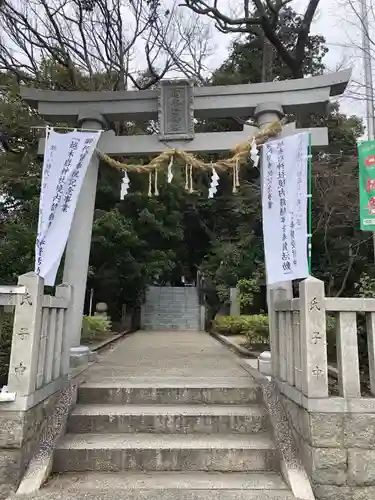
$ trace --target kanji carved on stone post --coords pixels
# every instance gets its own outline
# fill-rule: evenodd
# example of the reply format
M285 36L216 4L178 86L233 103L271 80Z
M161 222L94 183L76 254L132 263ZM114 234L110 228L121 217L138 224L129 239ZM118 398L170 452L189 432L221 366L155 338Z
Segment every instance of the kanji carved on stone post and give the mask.
M326 321L325 306L324 283L311 277L301 282L300 287L300 314L302 369L302 391L305 396L315 398L328 397L328 374L327 359L326 336Z

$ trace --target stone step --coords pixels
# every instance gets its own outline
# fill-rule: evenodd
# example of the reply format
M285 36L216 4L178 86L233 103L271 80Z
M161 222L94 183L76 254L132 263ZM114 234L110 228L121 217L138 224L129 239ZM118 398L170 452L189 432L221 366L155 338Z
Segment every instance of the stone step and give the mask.
M147 303L147 301L143 306L146 311L148 309L153 310L157 310L161 308L165 308L166 309L174 307L180 308L188 310L192 309L193 310L199 309L200 305L197 300L188 300L182 299L178 301L167 298L165 301L151 302Z
M60 498L76 500L77 498L94 499L100 498L140 500L207 500L294 500L293 496L280 476L274 472L250 473L188 472L129 472L113 473L94 472L84 473L68 473L52 477L45 489L38 493L38 498ZM59 497L62 493L65 497Z
M68 434L59 441L55 450L54 461L54 471L59 473L66 472L75 472L96 471L115 472L128 470L167 471L220 471L231 472L260 471L268 470L277 471L279 466L278 454L269 435L258 433L250 437L236 434L207 435L191 434L186 435L178 434Z
M169 315L163 314L162 315L152 314L148 315L148 314L142 316L143 321L151 323L155 322L161 324L167 325L172 324L182 325L188 323L198 323L199 319L199 315L189 316L180 315L176 315L176 313L173 313Z
M143 318L157 320L161 322L168 322L179 323L185 321L191 320L195 320L199 318L199 313L189 315L181 311L172 311L169 313L165 312L159 313L150 313L146 312L143 316Z
M168 295L196 295L198 292L197 288L193 287L162 287L160 288L150 288L146 290L146 295L156 296L156 297Z
M145 300L145 304L152 304L164 302L168 300L177 302L188 301L195 302L199 301L199 296L195 293L183 294L185 293L171 293L167 294L163 294L159 295L155 294L146 294Z
M199 316L199 311L192 313L187 313L183 311L179 310L167 311L163 311L153 312L146 311L143 315L143 319L151 319L155 320L156 319L162 322L166 322L168 321L180 323L181 321L196 320Z
M186 329L187 327L191 328L195 328L195 331L197 331L197 325L199 325L199 321L198 319L183 321L176 321L175 319L170 321L166 320L162 320L162 321L157 318L143 318L143 324L157 327L161 327L165 330L172 330L176 328L182 329Z
M186 309L182 307L165 307L154 309L155 310L149 309L144 309L143 314L149 316L155 316L161 318L165 317L178 319L183 318L194 318L200 314L200 309Z
M143 329L149 330L158 329L162 331L169 330L175 330L177 329L181 331L199 331L198 324L199 326L199 320L176 323L178 322L174 321L176 320L172 321L161 322L156 319L152 320L153 319L147 319L142 322Z
M267 413L261 406L197 405L151 405L121 405L99 404L97 405L77 405L69 417L68 432L75 433L162 433L170 434L179 433L200 433L204 434L229 433L251 434L266 431L268 427Z
M187 314L190 313L195 314L199 312L200 308L198 304L192 305L187 304L183 303L184 304L178 304L170 302L163 304L147 305L144 307L144 311L149 312L156 313L165 312L169 314L173 314L176 310L181 311Z
M256 384L237 385L229 383L226 379L222 380L220 378L207 381L198 379L186 380L179 383L175 381L154 382L151 386L147 383L136 382L118 383L111 382L85 383L78 388L78 403L83 404L166 404L209 404L250 405L261 401L261 388Z
M155 311L146 309L143 314L146 317L153 317L161 319L165 318L177 320L188 319L193 319L199 316L200 312L199 310L186 311L186 310L181 308L175 309L177 308L170 309L162 308L164 309L153 310Z
M170 295L172 296L168 296L157 298L149 298L151 299L146 298L144 305L146 307L150 306L155 307L162 305L176 304L197 306L199 304L199 300L197 296L181 296L177 297Z
M53 489L43 489L36 493L31 495L17 495L17 499L22 500L76 500L80 499L85 500L102 500L106 499L111 500L296 500L293 494L287 490L218 490L214 489L208 490L193 490L183 489L175 490L171 489L157 490L147 490L135 489L124 492L120 490L109 490L104 489L100 490L82 491L77 492L76 490L67 491L62 489L57 490Z
M199 304L199 300L198 296L194 295L167 295L169 296L155 297L146 297L145 306L151 305L154 306L154 305L174 303L189 304Z
M173 313L180 312L184 314L188 314L190 313L195 314L199 313L200 309L199 304L195 304L177 303L168 301L170 302L159 304L145 305L143 309L144 312L157 313L164 313L172 315Z
M119 473L92 472L82 473L68 473L52 476L48 483L48 488L71 490L81 489L86 491L99 489L118 490L158 490L169 489L178 490L182 489L205 490L217 489L222 490L289 490L280 474L271 471L238 473L186 471L170 472L148 472L128 471Z
M198 297L198 294L196 290L191 290L187 291L183 289L182 290L178 290L170 291L162 293L154 293L146 292L146 299L149 298L155 301L160 300L162 300L168 297L171 298L184 298L189 299Z
M148 323L152 324L163 325L167 328L171 325L183 326L190 325L195 325L199 324L199 317L187 318L179 317L181 318L172 317L168 317L146 316L142 316L143 323Z
M168 329L168 330L179 331L199 331L198 324L191 325L185 324L179 325L173 324L169 324L171 323L160 325L155 322L151 323L142 323L142 329L144 330L155 331L164 331Z
M187 322L194 321L198 321L199 317L199 314L189 315L182 314L184 313L179 314L174 311L169 314L164 313L160 314L153 313L151 314L145 314L141 317L145 320L150 322L155 321L166 324L171 323L181 324Z
M180 312L187 315L190 314L194 315L200 313L200 307L197 305L192 306L192 305L179 304L169 303L164 304L149 306L146 305L143 310L145 313L158 314L163 314L172 315L176 313L176 311Z
M179 317L181 318L171 317L160 317L151 315L153 316L143 316L142 319L144 323L148 323L152 324L163 325L167 328L171 325L183 326L188 325L195 325L199 324L199 317L187 318Z
M151 304L151 305L171 303L188 303L195 304L199 303L199 299L198 296L194 295L165 295L167 296L155 297L146 297L145 305L146 303L146 305Z
M154 323L167 325L172 324L182 325L187 324L195 324L199 322L199 316L192 316L186 317L184 315L176 316L174 312L173 314L167 315L164 314L159 316L155 314L147 315L143 315L142 318L144 322Z
M144 315L162 317L166 316L167 318L173 317L176 319L191 317L195 317L200 314L200 309L186 309L182 307L177 308L173 307L165 307L161 308L157 307L159 308L151 309L145 308L143 312ZM182 316L177 316L177 314L180 315Z
M173 304L177 306L181 305L182 306L192 306L194 307L199 306L199 301L198 297L191 296L193 297L181 296L177 297L170 295L172 296L166 296L162 298L146 298L144 305L145 307L152 306L150 307L167 306Z

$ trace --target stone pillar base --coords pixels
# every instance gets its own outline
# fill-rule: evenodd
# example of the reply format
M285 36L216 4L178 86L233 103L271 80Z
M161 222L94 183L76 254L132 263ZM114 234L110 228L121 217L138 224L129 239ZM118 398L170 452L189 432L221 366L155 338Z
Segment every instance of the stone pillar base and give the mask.
M264 375L267 376L272 376L272 365L271 352L267 351L264 351L258 358L258 371Z
M91 361L90 357L91 353L90 349L86 346L80 346L76 347L72 347L70 350L70 366L73 368L84 365L86 365Z

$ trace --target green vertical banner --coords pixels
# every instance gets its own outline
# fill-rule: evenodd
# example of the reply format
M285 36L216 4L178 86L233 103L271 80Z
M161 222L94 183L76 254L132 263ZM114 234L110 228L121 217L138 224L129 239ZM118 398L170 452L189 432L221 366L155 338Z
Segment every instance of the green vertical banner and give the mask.
M360 194L359 198L360 204L360 229L366 231L375 231L375 140L362 142L358 145L359 167L359 186Z

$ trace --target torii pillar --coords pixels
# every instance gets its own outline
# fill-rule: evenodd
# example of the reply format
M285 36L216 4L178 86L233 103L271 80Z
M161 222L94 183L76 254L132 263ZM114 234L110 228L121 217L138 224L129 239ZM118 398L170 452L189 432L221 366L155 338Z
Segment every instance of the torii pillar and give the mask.
M79 194L66 248L65 255L63 277L63 282L72 285L72 297L67 316L68 329L71 339L71 355L78 359L89 355L89 348L80 346L83 313L90 253L92 231L99 163L99 157L94 153L88 166L81 190ZM78 125L87 130L103 130L106 126L106 119L100 114L94 112L80 114L78 118Z

